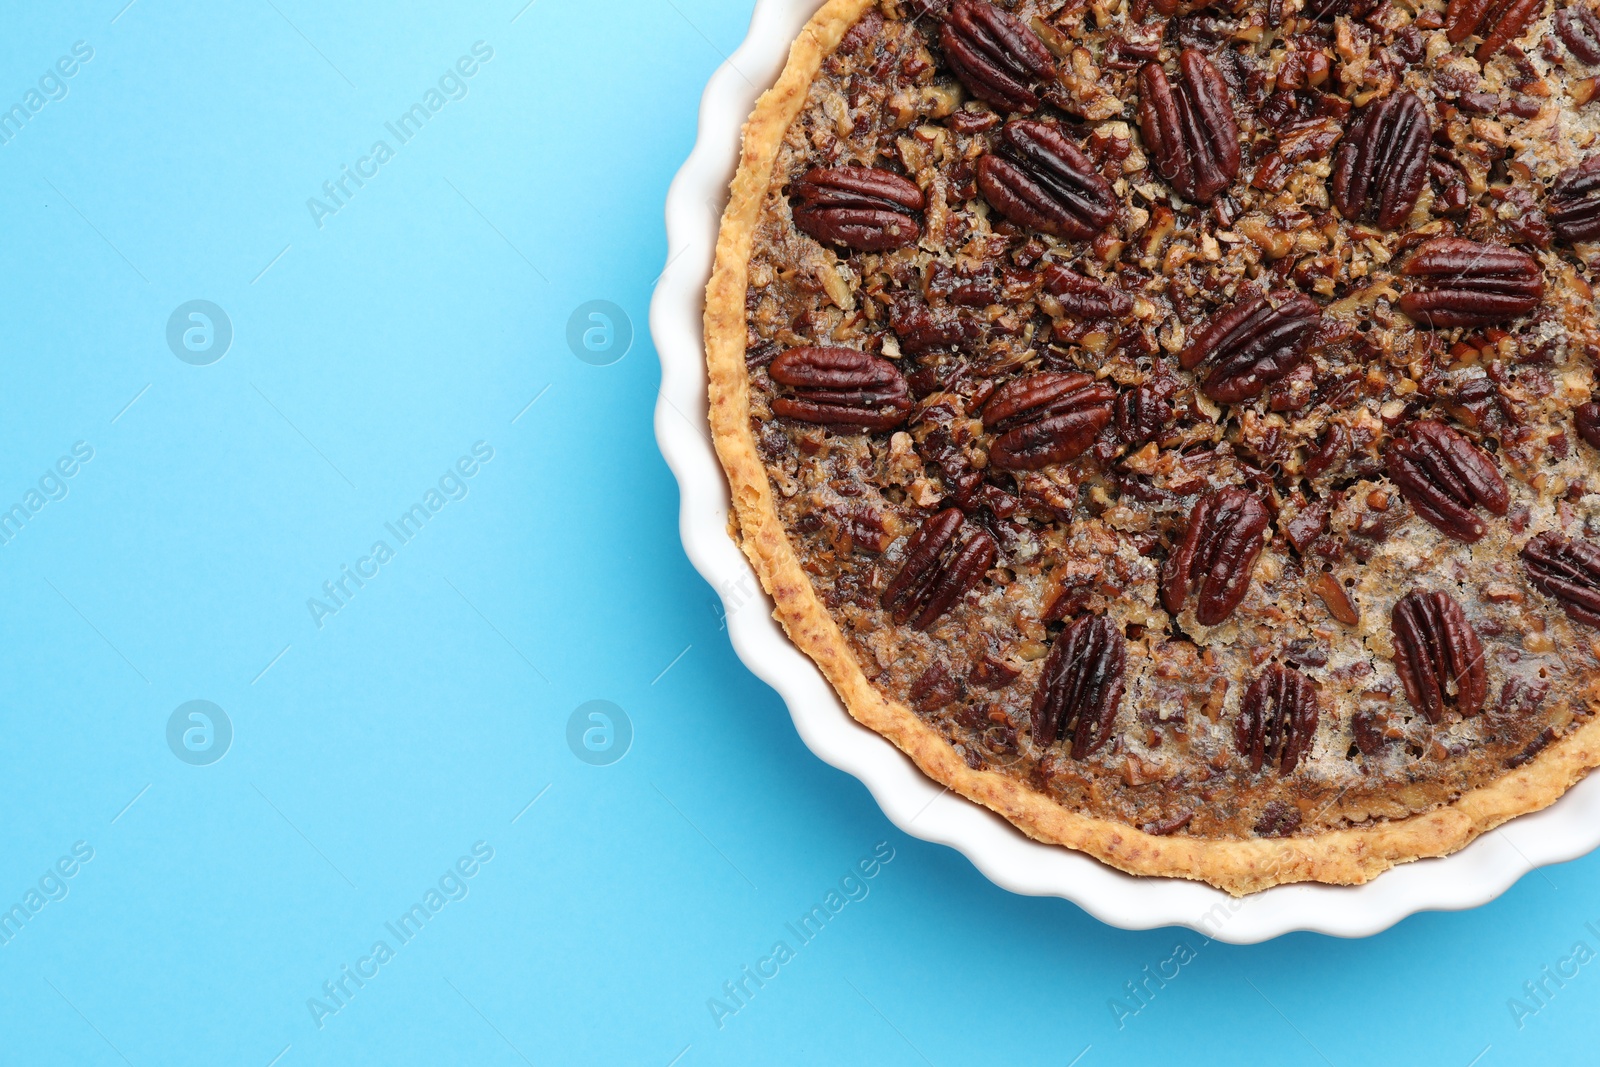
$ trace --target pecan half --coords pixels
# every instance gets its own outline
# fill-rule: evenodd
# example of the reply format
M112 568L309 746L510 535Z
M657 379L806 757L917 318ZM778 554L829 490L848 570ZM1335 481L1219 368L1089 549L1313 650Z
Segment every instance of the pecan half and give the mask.
M1186 200L1207 205L1237 177L1240 165L1239 131L1228 89L1215 67L1195 48L1186 48L1179 57L1179 78L1175 86L1158 63L1147 64L1139 74L1140 91L1139 122L1157 170Z
M1040 104L1035 88L1041 83L1055 80L1056 70L1051 52L1022 22L1006 11L983 0L956 0L940 30L940 42L952 72L974 97L1002 111L1032 111Z
M1352 740L1359 752L1366 756L1371 757L1380 753L1390 740L1386 735L1387 715L1375 708L1362 708L1353 713L1350 720Z
M1387 472L1420 517L1455 540L1470 543L1479 540L1487 529L1474 510L1480 507L1497 516L1505 516L1509 508L1509 493L1493 459L1455 430L1436 420L1422 420L1410 425L1406 435L1393 441L1386 455Z
M1457 601L1445 593L1413 591L1400 599L1393 608L1391 620L1395 668L1410 704L1435 725L1443 720L1448 709L1453 708L1466 718L1475 715L1482 710L1487 691L1487 676L1482 645Z
M791 186L793 220L798 229L820 242L860 251L876 252L900 248L914 243L920 235L920 225L914 215L925 207L922 191L914 182L886 170L860 166L812 168Z
M1558 237L1569 243L1600 240L1600 154L1594 154L1580 165L1558 175L1546 204L1546 218Z
M1184 539L1167 560L1162 577L1161 590L1162 604L1174 617L1180 613L1192 590L1198 588L1196 618L1202 625L1213 626L1225 620L1239 604L1247 592L1256 560L1264 546L1263 534L1269 522L1268 510L1258 498L1238 487L1226 487L1204 496L1193 507Z
M1555 23L1558 34L1570 53L1582 63L1590 65L1600 64L1600 17L1580 2L1559 12L1556 16Z
M1480 64L1487 62L1494 54L1523 33L1536 15L1542 10L1544 0L1449 0L1445 18L1446 35L1451 44L1460 44L1472 35L1481 35L1482 41L1474 54Z
M1180 365L1191 370L1205 361L1211 364L1201 382L1202 392L1214 401L1231 403L1253 398L1304 362L1309 356L1312 339L1322 316L1319 305L1309 297L1285 289L1236 303L1201 329L1180 354Z
M1427 177L1432 130L1424 105L1414 93L1400 91L1365 108L1349 130L1339 148L1333 165L1332 200L1341 213L1350 221L1374 220L1382 229L1396 229L1404 223L1415 206Z
M854 349L834 347L800 347L783 352L768 366L771 379L793 390L793 395L774 397L771 410L782 417L810 423L867 431L890 429L903 423L912 407L908 386L897 367L889 361Z
M1042 270L1045 289L1056 297L1067 315L1075 319L1120 318L1133 310L1133 299L1127 293L1081 274L1057 263L1050 263Z
M1535 588L1556 600L1572 619L1593 626L1600 627L1600 546L1586 540L1570 540L1553 531L1547 531L1534 537L1525 545L1520 554L1528 573L1529 580Z
M1078 618L1057 638L1045 662L1041 679L1032 703L1031 722L1034 743L1044 749L1060 738L1071 737L1071 757L1079 760L1098 750L1108 739L1124 690L1123 676L1126 659L1126 641L1118 626L1104 617L1086 616Z
M1173 417L1174 407L1171 397L1176 387L1175 379L1168 377L1148 380L1131 390L1123 392L1117 399L1115 414L1118 438L1127 446L1136 447L1159 436Z
M1580 438L1595 448L1600 449L1600 403L1589 401L1578 406L1574 412L1574 421L1576 432Z
M1034 470L1075 458L1088 448L1102 428L1112 419L1116 391L1083 373L1038 372L1019 378L996 390L981 412L984 428L999 435L989 449L989 465L1002 470Z
M1252 773L1258 772L1265 766L1275 769L1282 777L1290 774L1309 750L1316 733L1319 714L1317 691L1313 683L1298 671L1273 664L1266 667L1247 690L1234 728L1237 753L1249 759Z
M881 604L899 626L910 621L917 630L926 630L980 580L997 559L997 544L988 532L978 527L958 548L959 536L965 524L960 508L953 507L942 510L925 520L908 542L899 572L882 593Z
M1422 243L1400 271L1403 275L1416 279L1417 287L1399 298L1401 311L1423 325L1434 328L1475 327L1506 323L1537 308L1545 288L1539 262L1527 254L1507 247L1480 243L1457 237L1437 237Z
M1009 221L1064 239L1081 240L1095 236L1115 219L1118 203L1110 184L1099 174L1085 153L1055 126L1034 120L1013 120L1002 129L998 139L1001 154L985 154L976 163L976 182L985 199Z

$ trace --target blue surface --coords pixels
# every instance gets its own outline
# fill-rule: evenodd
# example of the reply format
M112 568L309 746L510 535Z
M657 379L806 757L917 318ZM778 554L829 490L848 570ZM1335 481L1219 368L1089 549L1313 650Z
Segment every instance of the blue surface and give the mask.
M0 908L22 905L0 932L0 1061L25 1064L748 1063L1438 1063L1593 1062L1600 965L1562 961L1600 949L1600 857L1529 875L1497 902L1467 914L1419 916L1365 942L1300 935L1250 949L1208 943L1189 931L1118 932L1060 901L1016 898L990 885L959 854L899 834L858 784L808 754L778 699L739 664L676 537L676 490L650 434L658 372L645 327L646 300L665 254L660 205L692 142L701 86L746 30L749 0L393 5L250 0L234 5L108 0L95 4L12 6L0 44L0 105L20 104L0 151L5 210L0 510L18 504L1 546L3 741L0 751ZM568 319L590 301L612 301L631 322L580 315L571 348ZM197 299L220 307L233 336L220 354L223 319L171 315ZM428 118L403 141L386 127L419 102ZM791 927L830 903L839 909L807 942ZM331 200L321 189L349 167L371 175Z

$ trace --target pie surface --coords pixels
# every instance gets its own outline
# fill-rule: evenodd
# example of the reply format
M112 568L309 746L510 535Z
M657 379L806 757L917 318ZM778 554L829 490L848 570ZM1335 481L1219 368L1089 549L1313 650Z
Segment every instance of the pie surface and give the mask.
M1292 881L1359 884L1397 863L1451 853L1505 820L1549 805L1600 760L1600 407L1589 403L1600 333L1591 281L1600 258L1600 17L1582 6L1345 0L1240 0L1236 3L828 0L795 41L786 69L749 118L705 307L712 431L733 491L734 531L795 643L816 661L856 718L900 746L929 777L996 811L1034 839L1078 849L1131 874L1193 877L1239 895Z

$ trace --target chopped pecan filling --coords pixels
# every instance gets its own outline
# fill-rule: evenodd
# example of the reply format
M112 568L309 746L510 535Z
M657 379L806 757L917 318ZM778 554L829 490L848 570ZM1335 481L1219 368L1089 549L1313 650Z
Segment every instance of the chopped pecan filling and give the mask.
M828 56L782 146L750 258L746 310L752 429L798 558L871 682L938 730L971 767L1007 774L1070 809L1160 834L1219 839L1309 834L1428 812L1531 761L1600 708L1600 401L1591 401L1600 330L1591 280L1600 262L1600 17L1582 2L1552 12L1527 0L1111 1L879 0Z

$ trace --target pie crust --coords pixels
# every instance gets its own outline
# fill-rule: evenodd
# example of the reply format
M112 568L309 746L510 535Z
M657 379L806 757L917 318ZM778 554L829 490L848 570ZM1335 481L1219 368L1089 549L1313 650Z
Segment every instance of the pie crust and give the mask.
M929 777L1006 818L1033 839L1079 850L1129 874L1189 877L1239 896L1293 881L1360 885L1395 864L1449 854L1508 820L1551 804L1600 762L1600 723L1592 713L1598 668L1586 645L1593 632L1553 621L1561 638L1584 643L1574 655L1587 661L1563 686L1570 725L1525 762L1426 810L1398 818L1374 817L1358 825L1278 836L1205 837L1151 833L1129 823L1075 810L1001 767L971 765L943 731L875 685L805 568L792 531L786 529L752 423L752 381L746 365L748 278L763 211L783 180L773 172L787 133L804 108L822 64L876 0L829 0L799 33L778 82L762 96L744 128L742 151L719 235L704 317L713 438L728 478L734 507L729 530L752 564L791 640L817 663L855 719L893 742ZM1562 618L1553 601L1543 604L1552 621Z

